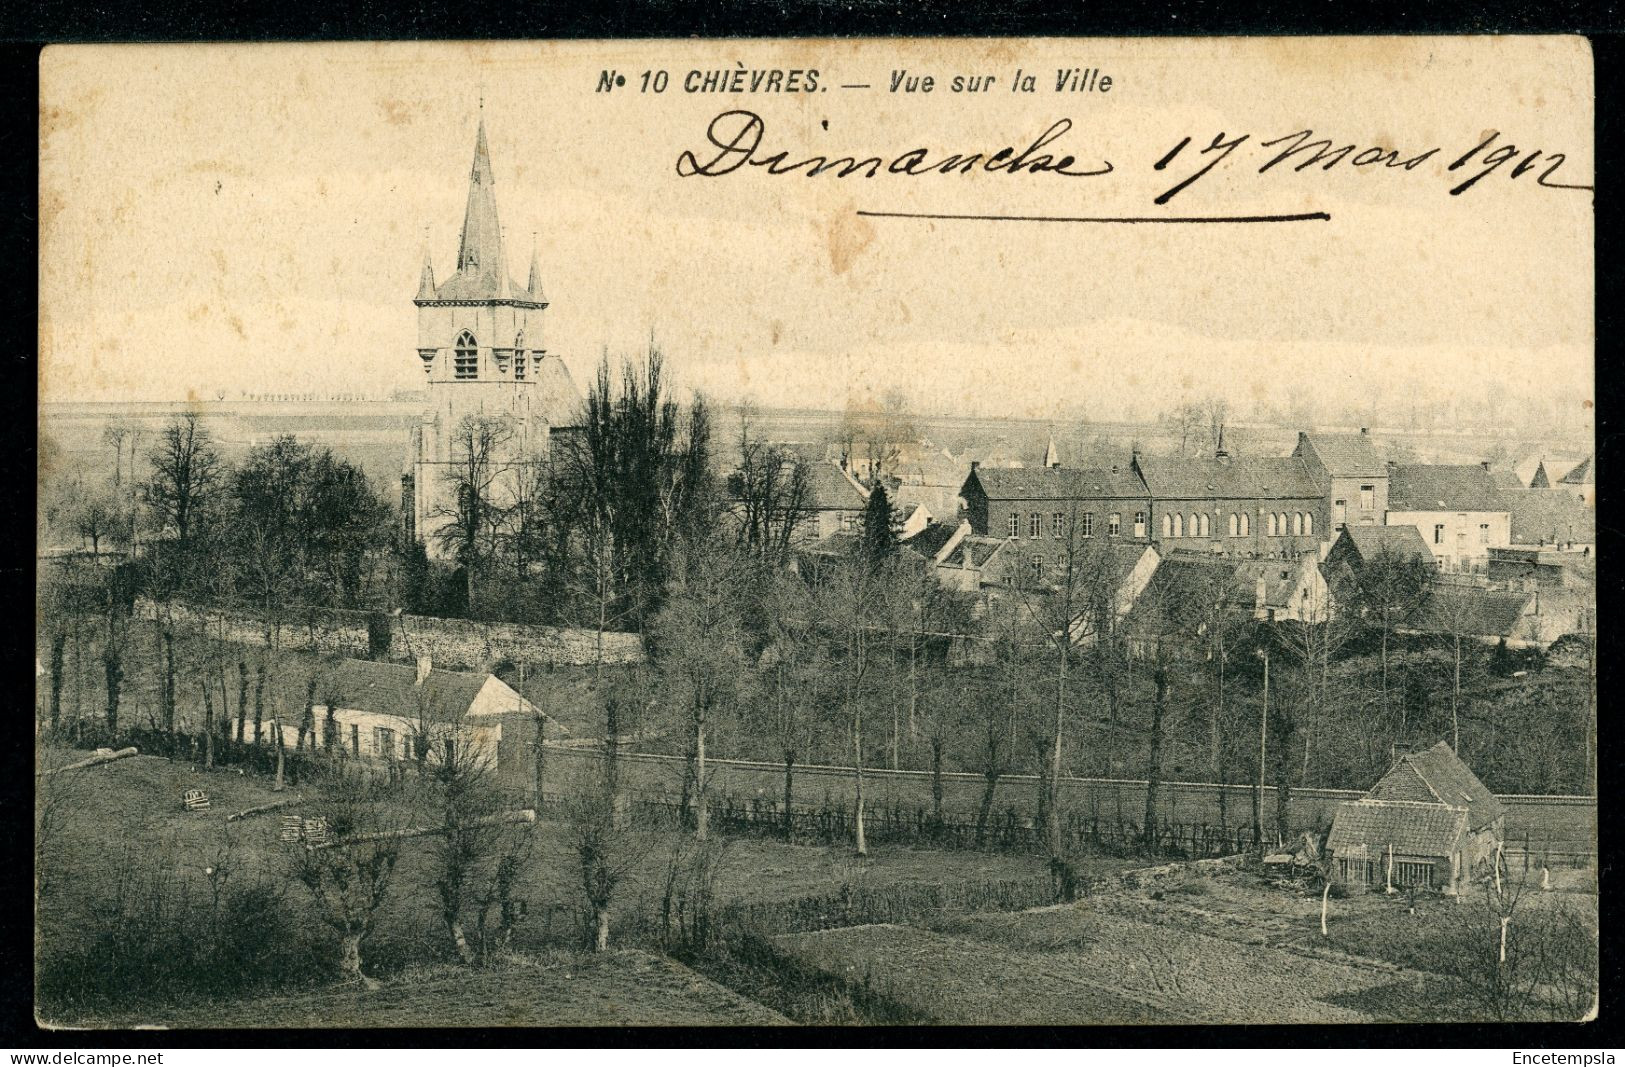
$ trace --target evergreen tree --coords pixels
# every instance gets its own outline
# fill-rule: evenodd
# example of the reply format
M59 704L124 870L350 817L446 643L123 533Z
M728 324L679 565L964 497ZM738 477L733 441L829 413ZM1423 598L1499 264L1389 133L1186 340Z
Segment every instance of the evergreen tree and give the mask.
M886 563L896 553L898 545L896 533L892 525L892 511L887 492L883 484L877 483L870 494L863 516L861 548L864 560L873 568L877 569Z

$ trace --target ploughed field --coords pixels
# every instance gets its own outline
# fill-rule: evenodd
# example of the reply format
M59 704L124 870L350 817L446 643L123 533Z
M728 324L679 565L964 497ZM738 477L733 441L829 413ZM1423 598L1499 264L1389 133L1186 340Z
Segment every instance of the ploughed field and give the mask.
M1383 1016L1336 1004L1327 998L1421 980L1415 972L1311 958L1264 946L1254 946L1110 914L1083 903L1020 913L972 916L925 929L897 926L870 926L779 937L776 943L802 961L944 1023L1059 1025L1064 1024L1366 1022Z

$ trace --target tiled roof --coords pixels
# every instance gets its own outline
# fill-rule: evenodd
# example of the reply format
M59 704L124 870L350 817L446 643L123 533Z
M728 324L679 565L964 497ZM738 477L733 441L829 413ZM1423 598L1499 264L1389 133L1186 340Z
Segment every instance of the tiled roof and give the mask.
M819 461L808 465L808 486L810 493L809 506L816 510L862 510L867 504L867 494L849 475L833 462Z
M1389 510L1405 512L1448 511L1469 511L1490 512L1508 510L1490 471L1480 464L1465 465L1396 465L1390 469Z
M1318 497L1320 493L1303 459L1290 457L1235 457L1224 459L1209 457L1140 457L1139 467L1151 496L1162 499L1244 498L1275 499Z
M1490 637L1516 637L1532 598L1530 593L1492 591L1469 587L1440 585L1434 587L1411 626L1418 631Z
M1391 526L1346 526L1343 532L1355 546L1362 561L1369 561L1373 556L1386 552L1405 557L1413 557L1432 562L1432 554L1418 528L1412 524Z
M1575 542L1592 544L1595 540L1595 509L1568 489L1528 489L1503 493L1511 514L1511 540L1513 544L1528 545Z
M1526 487L1514 469L1503 465L1492 465L1491 470L1492 477L1497 487L1504 491L1522 489ZM1537 477L1541 472L1537 469Z
M1477 830L1501 817L1504 813L1500 802L1458 757L1448 744L1441 741L1425 751L1406 754L1367 794L1367 800L1386 801L1407 801L1442 804L1468 810L1470 829Z
M901 545L918 553L928 559L934 558L937 553L943 549L958 529L959 522L946 523L930 522L923 530L911 537L902 541Z
M583 400L568 369L561 358L555 355L546 355L534 369L534 383L531 389L532 405L540 407L540 413L553 429L581 426L583 414Z
M946 561L945 565L953 567L975 569L985 567L988 563L1008 542L1003 539L974 535L967 535Z
M1262 579L1265 584L1265 594L1264 605L1268 607L1288 607L1292 592L1298 587L1302 566L1313 565L1307 556L1302 560L1294 561L1271 559L1238 561L1235 566L1235 577L1244 589L1251 589L1256 596L1257 582Z
M1396 855L1446 857L1452 855L1468 828L1468 815L1465 808L1432 803L1364 799L1344 802L1337 807L1326 848L1333 856L1363 847L1373 856L1392 848Z
M382 715L392 715L414 720L424 717L435 723L459 722L489 678L489 674L432 669L422 687L416 686L416 666L363 660L343 659L319 666L314 673L316 682L315 699L318 704ZM306 676L283 677L284 715L296 721L304 706Z
M1387 474L1384 458L1372 444L1367 434L1344 434L1308 433L1303 436L1330 475L1341 477L1379 477Z
M1146 496L1146 489L1138 477L1129 469L1121 468L1115 473L1108 469L1077 469L1038 467L1034 468L980 468L970 474L969 479L975 479L990 500L1057 500L1103 498L1133 498Z
M1581 485L1594 484L1593 457L1588 457L1560 479L1560 484L1571 485Z

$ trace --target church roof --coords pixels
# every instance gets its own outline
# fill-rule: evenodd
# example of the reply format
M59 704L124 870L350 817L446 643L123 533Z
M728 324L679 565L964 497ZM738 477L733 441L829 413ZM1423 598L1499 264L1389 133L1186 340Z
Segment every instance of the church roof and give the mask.
M432 283L432 273L426 269L418 300L453 301L479 301L506 300L541 303L540 282L534 261L529 285L522 287L509 276L502 232L497 210L494 175L490 159L486 133L482 117L479 126L455 273L433 291L432 297L422 296L422 290Z

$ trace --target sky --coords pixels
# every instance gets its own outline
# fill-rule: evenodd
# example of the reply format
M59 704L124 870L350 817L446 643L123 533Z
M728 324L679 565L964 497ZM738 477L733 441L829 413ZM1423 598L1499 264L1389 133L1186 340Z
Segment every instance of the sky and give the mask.
M413 300L426 249L440 280L452 272L477 124L486 121L512 275L523 284L534 245L548 300L546 342L583 380L601 353L630 354L656 338L677 381L729 402L838 408L900 390L918 411L1038 417L1156 411L1183 398L1221 395L1243 408L1299 391L1331 403L1387 403L1496 392L1580 407L1592 398L1592 193L1536 186L1545 165L1511 179L1511 162L1455 197L1447 190L1474 171L1445 166L1486 136L1567 157L1551 180L1590 185L1593 94L1590 50L1575 38L1345 40L618 42L408 45L52 46L41 59L41 395L46 400L176 399L255 392L356 392L377 395L422 386ZM892 157L917 146L941 155L1024 145L1064 117L1073 123L1058 146L1111 175L772 176L755 166L715 178L678 176L678 153L706 154L708 123L734 107L762 116L762 152ZM1439 153L1415 168L1257 169L1272 153L1256 143L1310 128L1341 143ZM1331 221L1253 225L1122 225L873 218L857 210L1020 215L1330 213ZM791 95L684 93L686 72L740 68L818 68L824 91ZM1199 147L1243 132L1250 141L1163 207L1152 198L1204 162ZM1055 70L1076 65L1112 76L1109 93L1054 93ZM892 71L934 76L933 93L889 93ZM952 94L953 74L993 74L993 90ZM665 93L637 92L643 70L670 72ZM1038 73L1037 93L1007 91L1016 69ZM1162 173L1152 164L1185 136L1193 144ZM594 92L604 70L628 76L626 87Z

